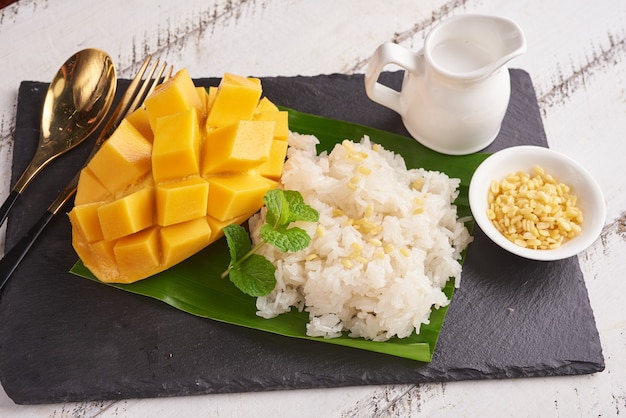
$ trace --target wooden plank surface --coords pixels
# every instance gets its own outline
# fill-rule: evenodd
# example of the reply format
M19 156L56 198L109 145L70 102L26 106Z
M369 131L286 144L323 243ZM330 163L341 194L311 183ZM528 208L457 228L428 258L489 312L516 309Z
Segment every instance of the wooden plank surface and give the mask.
M601 239L579 257L600 334L607 369L593 376L334 389L85 403L28 407L17 406L5 395L0 396L0 416L110 417L117 416L288 416L402 416L413 415L436 416L615 416L626 413L626 314L621 306L626 287L623 277L626 266L626 195L623 184L626 122L626 2L620 0L524 1L342 1L218 1L188 0L184 2L112 1L89 4L75 0L21 0L0 10L0 166L0 197L8 193L17 89L22 79L48 81L63 61L78 49L98 46L111 54L121 76L130 76L146 53L157 54L178 67L186 66L194 77L220 76L226 71L262 76L364 72L369 55L381 42L394 41L417 51L428 31L444 17L467 13L487 13L511 17L522 26L528 41L528 53L510 63L531 73L550 146L581 161L601 184L607 201L608 217Z

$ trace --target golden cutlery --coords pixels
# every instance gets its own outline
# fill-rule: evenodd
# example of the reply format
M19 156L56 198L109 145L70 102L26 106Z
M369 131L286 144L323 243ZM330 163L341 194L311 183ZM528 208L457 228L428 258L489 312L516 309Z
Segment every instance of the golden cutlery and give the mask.
M76 53L63 64L50 84L46 94L42 113L38 148L31 161L14 186L0 209L0 226L4 223L11 208L33 179L52 160L78 145L91 135L105 118L112 104L117 86L115 68L109 55L98 49L85 49Z
M123 97L97 139L91 152L85 163L85 166L92 157L124 118L135 110L143 103L144 99L152 93L157 86L171 77L172 73L172 66L165 72L167 66L165 62L155 74L159 63L158 58L148 72L145 80L141 83L143 77L151 61L151 56L148 56L135 77L129 85ZM10 249L0 261L0 291L28 252L35 241L53 217L75 193L80 174L80 170L67 185L43 215L17 244Z

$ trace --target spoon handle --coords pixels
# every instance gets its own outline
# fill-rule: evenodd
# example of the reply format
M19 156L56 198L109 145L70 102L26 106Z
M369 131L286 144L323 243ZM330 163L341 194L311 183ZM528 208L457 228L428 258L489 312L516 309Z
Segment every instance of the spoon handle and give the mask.
M2 289L12 274L16 269L33 244L54 216L54 214L48 210L39 219L20 241L17 242L4 256L0 261L0 290Z
M0 227L7 218L9 212L20 195L20 193L15 190L11 190L10 194L7 197L5 201L0 208Z

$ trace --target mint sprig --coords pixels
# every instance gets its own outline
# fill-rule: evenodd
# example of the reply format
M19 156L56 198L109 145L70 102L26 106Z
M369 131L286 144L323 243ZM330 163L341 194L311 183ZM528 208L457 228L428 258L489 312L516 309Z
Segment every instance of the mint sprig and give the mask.
M223 229L227 242L231 259L228 268L222 274L222 278L228 276L232 283L244 293L255 297L267 295L276 287L275 266L262 255L257 254L258 250L265 244L270 244L283 252L296 252L305 249L310 243L311 238L306 231L298 227L290 227L291 223L298 221L317 222L319 218L319 213L304 202L302 195L296 191L275 189L267 192L264 198L264 203L267 209L265 222L260 229L260 234L262 241L253 248L248 232L241 226L237 224L228 225Z

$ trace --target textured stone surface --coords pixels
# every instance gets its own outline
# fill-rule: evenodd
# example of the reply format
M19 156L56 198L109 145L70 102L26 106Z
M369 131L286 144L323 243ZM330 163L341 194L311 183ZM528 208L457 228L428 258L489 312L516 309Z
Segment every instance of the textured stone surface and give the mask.
M67 272L76 259L70 244L69 222L63 215L54 219L6 286L0 301L0 379L8 395L17 403L36 403L168 396L210 393L477 379L584 374L604 370L604 360L585 284L576 258L549 263L524 260L502 252L477 229L464 266L461 288L455 294L432 362L427 364L326 344L291 339L193 317L161 303L74 277ZM264 79L264 92L276 103L303 111L356 122L406 134L398 116L366 99L361 76L330 75L326 76ZM524 71L512 70L512 100L501 132L489 151L520 144L547 145L531 80ZM66 180L79 168L89 147L84 147L52 164L41 178L26 192L10 220L6 247L10 247L46 208ZM15 139L14 176L23 169L36 145L38 119L46 84L25 82L21 85ZM384 81L397 86L400 73L386 73ZM198 80L202 83L212 83L216 80Z

